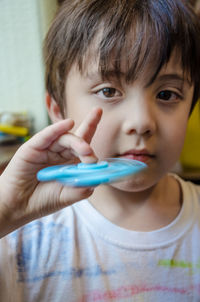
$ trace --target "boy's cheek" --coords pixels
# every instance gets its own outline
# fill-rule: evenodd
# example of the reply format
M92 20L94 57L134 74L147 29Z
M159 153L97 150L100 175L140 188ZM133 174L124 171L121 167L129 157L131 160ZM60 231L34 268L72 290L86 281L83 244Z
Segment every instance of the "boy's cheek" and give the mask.
M103 131L102 128L99 127L96 132L92 140L91 145L96 155L99 159L103 159L108 157L112 157L116 155L117 154L116 141L114 138L111 130L106 128L106 131Z

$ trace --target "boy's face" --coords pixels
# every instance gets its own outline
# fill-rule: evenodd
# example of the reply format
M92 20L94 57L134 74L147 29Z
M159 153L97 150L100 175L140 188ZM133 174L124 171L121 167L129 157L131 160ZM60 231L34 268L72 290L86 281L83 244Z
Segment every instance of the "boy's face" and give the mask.
M122 157L139 160L147 163L148 169L140 174L120 184L112 185L128 191L144 189L153 185L167 172L171 169L178 159L184 142L184 138L193 95L193 88L183 76L182 71L178 62L178 58L174 56L170 60L168 64L162 68L156 79L150 86L146 87L143 80L139 80L132 84L127 84L121 77L121 83L111 74L110 80L102 81L98 71L98 65L91 65L88 72L83 77L75 66L70 72L66 82L66 106L67 116L74 119L77 127L83 120L89 111L94 107L101 107L103 110L103 116L99 124L91 144L98 158L102 159L110 157Z

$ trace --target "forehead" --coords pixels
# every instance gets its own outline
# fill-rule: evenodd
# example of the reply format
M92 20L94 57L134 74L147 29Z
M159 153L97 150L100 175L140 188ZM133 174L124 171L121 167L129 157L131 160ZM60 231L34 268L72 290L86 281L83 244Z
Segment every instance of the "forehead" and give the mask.
M98 72L102 78L108 78L112 76L117 77L120 79L125 77L126 82L131 83L138 79L142 79L147 85L154 81L161 69L169 65L169 61L173 61L173 64L184 71L185 75L191 75L192 72L190 63L185 58L184 47L181 47L179 42L171 38L166 34L167 30L160 30L160 34L153 36L151 25L143 27L142 24L132 22L128 30L117 32L117 34L111 33L104 28L105 24L102 22L84 52L82 56L77 58L74 63L77 64L82 75L88 75ZM174 41L170 43L170 39Z
M180 54L178 51L174 51L171 56L168 62L164 64L158 72L152 81L152 75L154 75L156 71L156 67L154 62L152 61L147 64L140 73L141 74L131 77L133 78L127 79L128 72L129 74L128 64L125 56L123 57L120 65L120 69L116 69L115 60L111 55L108 66L107 64L102 71L102 67L100 64L99 54L90 52L88 56L85 58L83 70L79 70L79 71L83 77L91 81L97 81L117 79L121 82L133 83L133 82L138 80L144 83L144 86L147 86L154 82L159 76L159 79L168 79L165 77L160 77L163 75L171 75L174 80L182 79L180 80L190 83L190 78L189 73L185 72L183 69L180 58ZM78 71L78 65L76 64L74 70Z
M80 72L84 75L93 73L90 71L98 68L98 72L101 74L102 78L106 78L112 75L121 79L121 77L125 75L125 81L130 83L138 79L143 79L148 84L153 81L162 67L167 64L172 57L175 57L174 62L183 63L182 66L184 65L185 56L184 49L186 48L180 46L178 38L170 42L170 29L164 31L160 28L160 32L153 36L153 29L151 24L146 24L142 22L130 21L133 22L129 25L129 29L116 30L116 34L106 28L103 20L99 24L97 29L89 43L85 46L81 56L77 56L72 64L78 64ZM185 73L192 73L191 66L187 59L185 66L183 68ZM169 34L165 33L169 30Z

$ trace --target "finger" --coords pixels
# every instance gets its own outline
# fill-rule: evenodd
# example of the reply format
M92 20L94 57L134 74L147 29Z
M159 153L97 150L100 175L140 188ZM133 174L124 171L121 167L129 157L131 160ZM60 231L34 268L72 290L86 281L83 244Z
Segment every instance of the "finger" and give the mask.
M94 135L98 125L101 119L102 113L103 112L101 108L97 107L99 108L94 108L86 117L79 127L78 128L75 133L76 135L82 138L83 138L89 145Z
M48 183L39 183L34 193L30 199L27 210L26 209L27 213L31 213L33 215L34 212L37 212L36 216L43 216L51 213L61 209L70 205L78 201L89 197L93 192L95 188L93 187L76 187L64 186L56 182L50 182Z
M69 204L70 205L76 202L81 200L86 199L92 195L95 189L94 187L70 187L64 186L61 192L60 197L61 204L65 207ZM70 200L69 198L70 195ZM66 203L67 200L67 205Z
M44 129L32 137L27 143L28 145L34 149L41 150L41 151L46 149L59 137L73 128L74 124L74 121L71 119L67 119L60 121L49 126Z
M75 135L71 133L68 133L68 134L60 136L58 140L53 143L50 148L50 151L57 153L61 153L62 155L71 153L72 154L79 157L82 156L88 156L93 155L93 151L89 144L82 138Z

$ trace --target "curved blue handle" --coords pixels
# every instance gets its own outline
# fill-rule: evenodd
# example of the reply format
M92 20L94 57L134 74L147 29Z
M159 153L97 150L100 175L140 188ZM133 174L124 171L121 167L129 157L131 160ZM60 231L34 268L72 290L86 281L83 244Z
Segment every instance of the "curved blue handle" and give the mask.
M124 177L135 174L148 167L142 162L140 162L135 160L112 158L97 163L89 164L80 163L76 165L63 165L48 167L43 169L38 172L37 177L38 181L57 181L65 185L74 186L96 186L100 184L106 183L110 183L118 180Z

